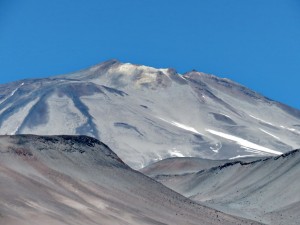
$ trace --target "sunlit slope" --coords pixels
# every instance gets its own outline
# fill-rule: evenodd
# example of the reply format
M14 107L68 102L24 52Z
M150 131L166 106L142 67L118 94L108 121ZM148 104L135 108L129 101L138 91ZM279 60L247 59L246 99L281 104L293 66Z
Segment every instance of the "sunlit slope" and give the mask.
M240 161L230 162L195 172L168 174L166 167L162 170L154 164L151 169L146 172L160 182L172 189L191 199L202 203L230 214L239 216L263 222L269 224L284 224L295 225L300 223L300 213L299 215L300 199L299 189L300 183L299 179L300 169L300 151L296 150L287 153L281 156L265 158L250 162ZM179 164L174 158L173 164ZM160 163L155 164L160 166Z
M222 159L237 158L249 156L261 156L276 155L297 148L300 143L300 112L283 104L268 99L230 80L194 71L182 75L171 69L159 69L111 60L78 72L71 74L41 79L24 80L0 86L0 134L77 134L93 136L99 139L115 150L120 157L133 168L140 168L158 160L171 157L197 157L213 159Z
M184 225L191 224L215 224L254 224L250 221L238 219L197 204L136 171L131 169L119 159L117 155L104 144L95 139L84 136L1 136L0 144L0 224L11 225L32 225L49 224L53 225L70 224L74 225L123 224L180 224Z

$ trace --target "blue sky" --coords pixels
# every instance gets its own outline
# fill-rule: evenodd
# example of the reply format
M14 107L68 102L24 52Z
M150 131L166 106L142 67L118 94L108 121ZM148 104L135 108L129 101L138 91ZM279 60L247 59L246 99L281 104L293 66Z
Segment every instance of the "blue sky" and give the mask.
M112 58L116 58L124 62L128 62L156 67L171 67L182 73L195 69L201 71L229 78L269 97L300 109L299 93L300 73L300 0L253 0L249 1L233 0L188 0L182 1L166 0L71 0L0 0L0 84L24 78L43 77L75 71Z

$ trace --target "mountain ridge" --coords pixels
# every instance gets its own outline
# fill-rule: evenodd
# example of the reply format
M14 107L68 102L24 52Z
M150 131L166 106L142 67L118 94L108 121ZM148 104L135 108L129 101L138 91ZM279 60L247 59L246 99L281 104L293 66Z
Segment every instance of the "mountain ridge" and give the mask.
M198 72L193 72L183 75L179 74L173 69L157 69L150 67L111 60L77 72L48 78L24 80L0 86L0 134L32 134L51 135L60 134L92 136L104 142L116 151L124 161L134 168L138 169L161 159L177 156L194 157L213 159L265 156L287 152L300 146L300 111L270 100L232 81Z
M1 180L0 185L1 200L0 205L0 223L8 225L23 224L27 225L50 224L56 225L69 224L79 225L114 224L191 224L217 224L236 225L241 223L246 224L260 224L253 221L237 218L203 206L192 201L167 188L155 181L132 169L121 161L115 153L104 144L93 138L85 136L56 136L19 135L15 136L0 136L0 176Z
M216 162L216 164L198 171L192 169L193 165L189 170L188 164L185 169L176 173L171 172L167 161L164 162L162 168L159 162L141 171L179 193L194 200L211 207L233 215L237 215L268 224L299 224L300 218L298 212L300 199L297 188L299 185L298 176L299 174L300 150L297 149L278 156L264 158L252 161L236 161L221 163ZM176 165L176 157L171 162Z

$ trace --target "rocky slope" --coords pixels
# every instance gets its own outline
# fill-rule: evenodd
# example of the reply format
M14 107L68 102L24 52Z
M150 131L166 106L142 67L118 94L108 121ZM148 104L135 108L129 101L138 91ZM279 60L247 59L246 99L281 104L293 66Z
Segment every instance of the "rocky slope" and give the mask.
M49 224L53 225L70 224L74 225L125 224L180 224L184 225L191 224L208 224L213 225L220 224L257 224L250 221L236 218L200 205L174 192L153 180L131 169L118 158L107 146L95 139L84 136L34 136L23 135L19 136L0 136L0 224L11 225L32 225Z
M158 69L111 60L75 73L42 79L31 79L0 85L0 134L41 134L45 135L68 134L88 135L99 139L115 150L120 157L133 168L141 168L153 162L166 158L179 156L218 159L238 158L249 156L258 156L277 155L296 148L300 145L300 112L283 104L273 101L230 80L194 71L182 75L171 69Z
M220 160L214 160L192 157L174 157L172 158L168 158L151 164L139 170L139 171L148 176L153 178L157 176L166 175L178 175L196 172L203 170L209 169L213 167L220 166L232 162L237 162L233 158L232 160L228 159ZM266 157L246 157L239 159L243 162L249 162L257 160Z
M206 205L230 214L235 215L273 225L286 224L293 225L300 224L300 216L299 212L300 206L300 198L299 189L300 183L299 179L300 169L300 150L295 150L276 157L269 157L252 161L232 161L217 165L220 162L215 162L216 166L207 169L208 164L213 165L213 163L209 162L204 163L202 170L196 172L191 170L193 169L192 163L175 174L173 170L169 171L170 167L166 161L161 164L157 163L144 169L145 174L149 175L168 187L178 192L191 199ZM178 165L183 160L172 159L172 165ZM185 171L188 173L181 173Z

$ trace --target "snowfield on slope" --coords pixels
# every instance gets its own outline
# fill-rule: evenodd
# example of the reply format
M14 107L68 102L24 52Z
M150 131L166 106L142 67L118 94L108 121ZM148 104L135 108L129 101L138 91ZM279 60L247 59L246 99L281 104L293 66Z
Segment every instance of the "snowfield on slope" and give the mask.
M195 157L214 159L224 159L249 156L274 155L294 149L300 146L300 111L267 98L251 90L232 81L196 71L180 74L171 68L161 69L127 63L122 63L116 60L110 60L95 66L69 74L41 79L29 79L0 85L0 134L27 134L50 135L66 134L73 135L86 135L94 137L102 141L116 151L120 158L133 168L139 169L158 160L176 156Z

